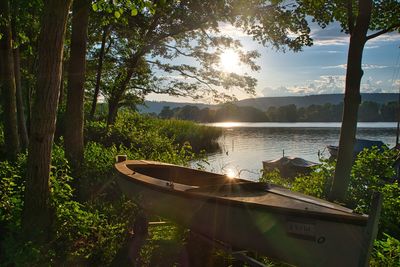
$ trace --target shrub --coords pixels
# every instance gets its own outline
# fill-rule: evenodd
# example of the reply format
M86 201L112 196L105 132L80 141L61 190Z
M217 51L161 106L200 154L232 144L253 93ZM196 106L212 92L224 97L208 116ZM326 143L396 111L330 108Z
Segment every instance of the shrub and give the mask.
M267 171L269 172L263 171L262 173L262 177L258 180L261 182L265 182L274 184L282 186L290 189L292 185L291 186L291 182L289 179L281 177L280 172L278 169L274 169L273 171Z
M23 154L14 166L4 161L0 165L0 172L3 178L0 184L1 199L0 214L0 221L5 230L1 242L3 264L10 265L24 266L59 265L64 262L76 263L78 261L82 261L96 265L107 265L112 259L126 236L126 230L131 223L136 213L137 208L133 203L122 198L112 203L105 202L101 203L80 203L74 200L68 163L64 156L64 151L59 146L54 146L53 151L50 179L51 183L51 204L54 210L55 218L51 232L51 241L46 244L37 244L30 242L25 242L21 232L21 214L23 202L23 170L25 170L26 158Z
M372 191L382 191L386 184L391 184L395 175L395 169L393 168L395 155L397 152L393 150L385 149L382 151L375 147L363 150L357 157L353 165L351 173L351 179L348 191L347 201L348 205L361 211L366 213L369 209L369 205L372 193Z
M176 120L163 120L141 115L137 113L125 110L120 112L114 124L108 127L104 122L87 122L85 129L86 140L98 142L108 147L114 145L118 146L122 145L126 147L140 149L149 155L155 151L162 153L167 150L171 150L171 145L180 147L184 146L188 143L198 152L202 149L214 150L217 146L216 139L223 133L218 128L202 126L192 122Z
M371 267L380 266L392 266L390 267L400 266L400 241L394 238L387 234L383 234L385 239L377 240L375 241L371 259L370 264Z
M179 120L171 119L173 120L158 120L159 127L160 129L160 133L173 140L177 143L182 144L189 142L193 149L198 152L202 150L214 151L214 150L218 149L218 144L216 140L221 136L222 132L220 128L215 127L211 127L197 124L191 121L187 121Z
M300 176L296 177L292 185L292 190L301 192L305 194L317 197L327 199L328 195L332 182L333 177L336 164L336 161L322 160L320 165L314 168L310 175Z

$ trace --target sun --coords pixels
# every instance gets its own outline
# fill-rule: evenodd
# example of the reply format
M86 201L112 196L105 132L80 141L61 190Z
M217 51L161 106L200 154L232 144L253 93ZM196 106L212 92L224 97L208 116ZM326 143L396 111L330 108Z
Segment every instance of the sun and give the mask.
M226 49L220 56L220 62L219 64L222 70L228 72L237 72L240 68L239 69L240 62L238 53L231 49Z

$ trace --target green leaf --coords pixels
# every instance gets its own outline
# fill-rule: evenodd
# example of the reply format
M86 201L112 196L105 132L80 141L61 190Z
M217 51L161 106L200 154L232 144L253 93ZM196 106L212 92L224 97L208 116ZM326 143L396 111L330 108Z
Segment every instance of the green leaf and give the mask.
M131 11L131 16L136 16L138 14L138 10L135 8L134 7Z
M119 11L115 11L114 14L114 15L117 19L120 18L121 15Z
M95 3L93 3L92 6L93 11L97 11L98 9L98 5Z

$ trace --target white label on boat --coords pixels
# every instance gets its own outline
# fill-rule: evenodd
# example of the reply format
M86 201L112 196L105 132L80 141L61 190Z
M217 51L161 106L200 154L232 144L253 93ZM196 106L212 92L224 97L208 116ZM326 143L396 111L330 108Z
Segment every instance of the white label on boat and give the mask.
M286 232L290 235L297 238L311 240L315 241L316 236L315 232L315 224L311 223L298 222L292 221L287 221L286 224Z

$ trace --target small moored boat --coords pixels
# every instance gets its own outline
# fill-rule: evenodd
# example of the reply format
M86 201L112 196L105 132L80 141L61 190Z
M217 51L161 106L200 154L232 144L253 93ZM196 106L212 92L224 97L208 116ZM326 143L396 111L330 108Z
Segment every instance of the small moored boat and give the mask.
M159 162L139 160L125 160L115 164L118 174L118 182L122 191L149 212L165 217L212 239L225 242L235 248L256 252L297 266L357 266L363 245L364 235L368 217L364 215L355 214L352 210L326 201L290 191L275 185L232 178L222 175Z
M387 146L381 141L373 140L361 139L357 139L353 150L354 157L356 156L362 151L366 148L370 149L371 148L375 146L376 147L381 150ZM333 145L328 145L327 148L332 157L336 158L338 155L339 146Z
M310 173L313 167L320 165L320 164L297 157L292 157L284 156L280 158L273 160L269 160L263 161L263 169L268 172L275 170L273 169L278 169L282 177L286 177L290 178L295 176L299 174L306 174Z

